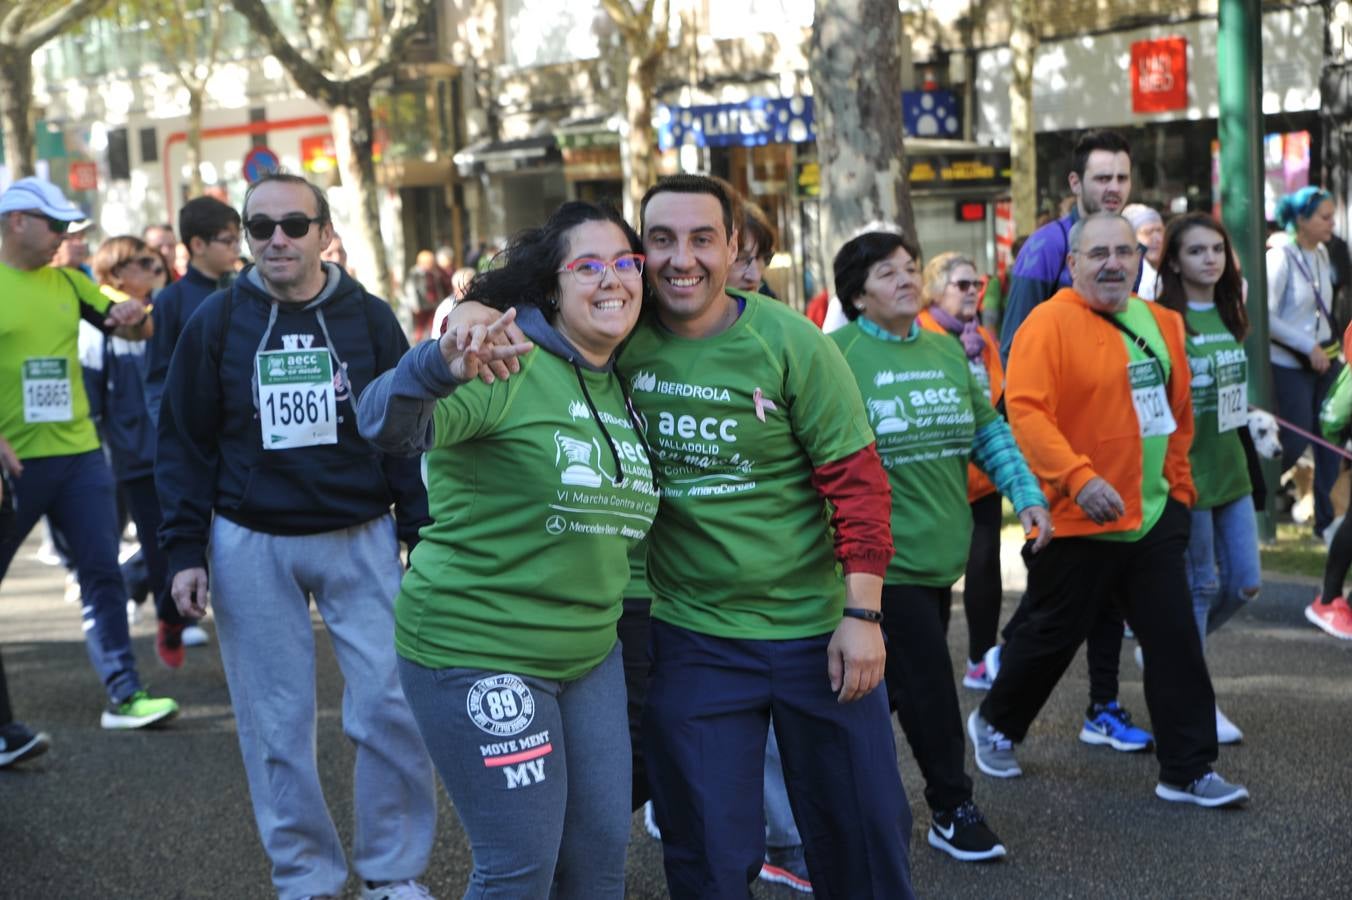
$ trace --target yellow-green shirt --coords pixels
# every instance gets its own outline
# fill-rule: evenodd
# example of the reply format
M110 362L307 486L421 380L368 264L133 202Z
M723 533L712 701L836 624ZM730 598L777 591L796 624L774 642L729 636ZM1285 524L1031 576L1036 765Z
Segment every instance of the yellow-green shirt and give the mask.
M0 431L21 459L74 455L98 449L99 439L89 416L89 405L81 377L77 337L80 318L101 325L112 302L79 270L44 267L26 272L0 263Z

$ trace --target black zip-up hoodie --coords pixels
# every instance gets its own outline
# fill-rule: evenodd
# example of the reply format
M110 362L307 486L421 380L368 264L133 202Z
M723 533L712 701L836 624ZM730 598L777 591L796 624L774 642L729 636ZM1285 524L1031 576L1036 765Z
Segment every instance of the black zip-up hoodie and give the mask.
M409 347L389 306L331 264L325 263L326 287L307 304L278 303L269 296L254 269L247 269L229 289L212 294L188 321L171 359L159 422L155 477L164 519L159 535L172 572L203 566L212 511L250 529L277 535L315 534L358 525L384 515L395 503L401 539L413 546L418 528L431 522L417 459L384 456L357 432L356 397L377 375L395 366ZM346 371L346 382L336 386L337 444L264 451L256 403L255 356L260 350L329 347L335 373Z

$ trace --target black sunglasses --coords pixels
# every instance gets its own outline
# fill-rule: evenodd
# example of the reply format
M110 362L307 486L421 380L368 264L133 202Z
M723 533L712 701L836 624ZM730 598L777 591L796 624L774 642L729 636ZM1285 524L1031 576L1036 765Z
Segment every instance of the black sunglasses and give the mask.
M27 217L45 221L50 231L56 234L66 234L71 224L70 222L53 218L40 213L21 211L20 214Z
M251 237L256 241L266 241L272 238L278 225L287 237L294 239L298 239L304 236L309 230L311 225L320 223L322 219L299 216L287 216L280 220L275 220L262 216L252 218L245 223L245 227Z
M980 288L981 282L977 280L960 279L948 282L949 284L958 288L960 292L965 293L970 290Z

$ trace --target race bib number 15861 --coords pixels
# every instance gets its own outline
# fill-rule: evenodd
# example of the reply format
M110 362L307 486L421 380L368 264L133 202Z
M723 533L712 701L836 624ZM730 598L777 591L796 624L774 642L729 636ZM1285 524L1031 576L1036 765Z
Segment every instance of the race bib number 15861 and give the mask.
M337 423L332 361L327 348L311 350L285 350L260 352L256 357L259 391L259 411L263 446L267 451L337 443Z

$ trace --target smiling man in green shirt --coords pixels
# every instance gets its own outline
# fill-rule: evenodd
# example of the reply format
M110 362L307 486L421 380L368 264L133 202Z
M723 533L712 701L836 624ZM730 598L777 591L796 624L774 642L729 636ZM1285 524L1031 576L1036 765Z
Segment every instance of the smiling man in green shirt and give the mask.
M662 180L643 199L641 232L656 309L641 322L619 359L646 427L662 501L648 541L648 574L653 596L653 674L644 721L644 748L672 897L745 897L765 854L761 790L766 731L771 713L814 887L823 897L911 896L907 850L911 820L898 773L885 692L877 689L885 660L879 609L883 573L892 554L887 483L859 393L839 351L811 322L770 299L726 288L737 244L727 192L711 178L683 175Z

